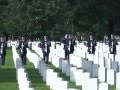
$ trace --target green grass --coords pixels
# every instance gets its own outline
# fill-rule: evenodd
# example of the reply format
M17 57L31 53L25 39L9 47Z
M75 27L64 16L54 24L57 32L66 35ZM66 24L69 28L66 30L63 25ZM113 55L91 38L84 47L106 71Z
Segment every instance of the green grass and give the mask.
M13 60L12 51L11 49L7 49L6 60L6 64L4 66L0 66L0 90L19 90L18 88L18 84L16 78L16 71ZM39 73L37 69L35 69L33 64L27 61L27 65L25 67L28 74L28 76L30 80L32 83L32 87L36 89L37 90L50 90L50 88L48 85L47 87L44 81L43 83L43 79L42 77ZM70 82L70 84L69 82L69 87L71 88L75 88L79 90L83 90L81 88L81 86L76 86L74 82L71 82L70 81L70 78L63 73L62 72L61 70L55 67L51 64L49 64L49 67L53 69L54 69L54 71L59 73L59 76L63 78L63 79ZM110 86L109 84L109 90L115 90L115 86Z
M49 62L49 67L59 74L59 77L62 77L64 80L69 81L69 88L74 88L80 90L82 90L82 86L76 86L75 82L70 82L70 77L66 76L66 74L62 73L62 70L58 69L60 68L57 68L50 63ZM29 49L34 53L35 53L40 57L35 51L30 48Z
M6 60L6 64L4 66L0 66L0 90L20 90L18 88L18 84L16 78L16 70L14 65L12 51L10 47L8 50L7 48Z
M31 82L32 87L36 90L50 90L50 87L45 84L47 83L43 82L43 77L40 75L38 70L36 69L35 68L33 64L34 63L29 62L29 60L27 59L25 68L28 75L28 77ZM17 48L18 53L20 54L20 50L21 49Z
M107 90L116 90L116 87L111 85L109 85L109 89Z
M57 68L50 63L49 62L49 67L53 69L54 69L54 71L59 73L59 76L63 78L64 80L69 81L69 88L74 88L80 90L82 90L82 86L76 86L74 82L70 82L70 77L66 76L66 74L62 73L62 70L58 69L60 68ZM113 86L109 85L109 90L116 90L115 87L116 86ZM39 56L35 51L30 49L33 53L35 53Z
M43 79L41 75L40 75L38 70L36 69L35 68L33 64L27 60L27 63L25 67L28 74L28 77L29 79L32 83L32 87L36 89L34 90L50 90L50 87L45 84L47 83L43 82Z
M82 86L76 86L75 82L70 82L70 77L66 76L66 74L62 73L62 70L58 69L60 68L57 68L50 63L49 62L49 67L59 74L59 77L62 77L65 81L69 81L69 88L74 88L80 90L82 90ZM30 49L33 53L35 53L40 57L34 50Z
M80 90L82 90L82 86L76 86L75 82L70 82L70 77L66 76L66 74L61 72L63 71L61 70L58 68L57 68L50 63L49 62L49 67L53 69L54 69L54 71L59 73L59 76L63 78L64 80L69 81L69 88L74 88Z

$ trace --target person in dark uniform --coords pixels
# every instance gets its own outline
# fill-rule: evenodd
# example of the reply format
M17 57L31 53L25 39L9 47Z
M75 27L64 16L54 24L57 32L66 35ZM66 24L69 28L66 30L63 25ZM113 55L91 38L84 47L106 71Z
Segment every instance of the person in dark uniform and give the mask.
M21 48L21 57L23 65L26 65L26 57L28 45L28 43L23 36L22 39L19 43L19 47Z
M75 39L74 41L73 36L72 38L70 34L66 34L62 41L63 45L64 44L65 58L67 60L69 60L69 54L73 53L74 51Z
M49 41L48 36L44 36L44 40L41 42L40 47L42 49L43 55L43 60L44 60L46 64L48 64L49 56L51 44L50 39Z
M97 44L97 43L94 37L92 36L94 35L90 35L90 40L88 40L87 45L89 54L94 54L95 53L95 49L97 48L95 48Z
M109 39L109 42L108 42L110 54L116 54L116 45L118 45L118 43L113 34L111 35L111 39Z
M5 61L6 49L5 37L1 37L0 40L0 50L1 60L1 64L4 65L5 65Z
M75 44L76 46L75 39L71 34L70 36L70 42L71 40L70 49L70 54L73 54L74 50L74 49Z
M22 43L22 39L18 40L19 46L18 44L18 48L21 48Z
M106 34L104 37L104 43L107 44L108 44L108 36Z

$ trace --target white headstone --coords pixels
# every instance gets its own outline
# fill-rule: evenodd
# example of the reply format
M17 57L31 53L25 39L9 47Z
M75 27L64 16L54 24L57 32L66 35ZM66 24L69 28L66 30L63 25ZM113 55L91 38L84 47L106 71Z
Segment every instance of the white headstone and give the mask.
M108 69L112 68L111 67L111 59L105 58L105 67Z
M70 76L70 68L73 66L71 64L67 64L66 69L66 76Z
M79 89L70 88L67 90L77 90Z
M86 90L98 90L98 79L96 78L92 78L88 80L88 89Z
M70 80L71 82L75 82L76 81L75 74L77 69L75 68L77 67L71 67L70 70Z
M115 85L115 74L114 70L110 69L108 70L107 71L107 83L111 85Z
M62 73L66 73L66 67L68 63L68 61L67 60L63 60L62 63Z
M92 73L92 65L93 65L92 61L89 61L85 59L82 61L82 66L83 70L85 70L87 72Z
M120 73L119 71L116 75L116 90L120 90Z
M46 85L50 85L50 83L51 79L50 81L53 71L53 69L47 69L46 72Z
M111 67L117 74L118 70L118 62L117 61L113 61L112 63L112 67Z
M76 80L76 85L82 85L82 79L83 75L82 77L83 73L83 70L81 69L77 69L75 74Z
M105 82L106 80L106 68L104 67L99 67L98 72L98 77L100 82Z
M88 82L91 76L90 73L86 72L84 74L83 72L82 79L82 90L88 90Z
M43 69L43 81L46 81L46 70L48 69L47 64L44 64Z
M104 67L105 65L105 60L102 56L102 59L100 56L99 61L99 63L100 67Z
M62 62L64 59L63 58L59 58L59 68L62 69Z
M109 58L113 61L115 61L114 58L114 54L109 54Z
M57 82L58 74L59 73L53 72L51 76L50 87L51 89L55 90L56 86L57 85L55 84L60 82Z
M106 83L100 83L99 86L99 90L108 90L108 84Z
M97 64L93 64L92 69L92 77L97 78L98 76L98 71L99 65Z
M63 81L59 84L61 84L61 87L59 87L59 90L68 90L68 82L67 81Z
M88 57L89 62L90 61L94 61L94 55L93 54L89 54Z

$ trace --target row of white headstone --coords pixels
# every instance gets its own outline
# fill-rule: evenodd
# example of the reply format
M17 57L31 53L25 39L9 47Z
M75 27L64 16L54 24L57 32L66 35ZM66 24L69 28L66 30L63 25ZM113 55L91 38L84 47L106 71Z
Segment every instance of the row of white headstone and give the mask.
M64 81L60 76L59 78L59 74L56 72L54 72L54 70L49 68L47 64L45 64L43 60L41 59L43 58L38 57L38 54L37 56L34 52L33 54L28 48L27 51L27 56L28 60L34 64L35 68L36 68L40 71L39 72L43 78L43 81L47 82L46 83L46 85L51 86L49 87L53 90L77 90L75 89L69 88L68 82L69 83L68 81Z
M52 62L57 61L59 62L59 68L63 70L62 71L64 74L65 72L67 76L70 76L70 79L71 81L76 83L76 85L82 85L82 90L98 90L98 83L99 84L99 86L100 89L99 90L104 90L102 89L101 88L102 88L101 85L102 84L103 86L103 84L107 86L106 88L107 88L107 89L104 89L105 90L109 90L108 89L108 85L107 83L100 83L100 85L98 82L98 79L96 78L92 78L91 73L87 72L86 72L82 69L78 69L75 67L73 67L70 63L69 65L67 60L60 60L62 59L58 57L58 61L57 59L56 61L57 57L55 60L55 57L53 57L52 60ZM86 61L87 66L86 64L86 67L84 64L86 71L87 69L90 70L89 66L90 67L87 63ZM55 65L56 67L56 63L52 63Z
M101 80L102 81L106 82L105 81L109 84L112 85L113 85L114 82L114 86L116 83L116 88L119 88L119 86L118 86L120 82L118 82L119 78L118 75L119 77L119 71L120 71L119 67L120 69L119 64L120 60L118 59L116 60L115 58L115 61L111 60L113 58L108 58L110 59L106 60L103 58L101 58L101 61L100 59L98 65L100 66L98 70L99 72L98 73ZM120 50L119 52L118 50L118 56L119 54ZM92 58L88 58L88 60L90 59ZM93 65L95 64L93 61ZM118 49L120 47L119 45ZM89 64L90 66L92 65L90 64ZM112 54L111 56L113 56ZM104 57L106 57L105 55ZM93 67L95 66L91 66ZM95 71L94 69L93 71ZM74 61L75 63L75 60Z
M76 71L79 72L83 72L82 68L81 71L80 69L78 70L77 71L76 67L72 67L72 65L68 64L68 61L66 60L62 60L62 58L60 58L57 56L53 54L53 56L51 53L52 58L51 56L52 60L51 58L51 63L57 67L58 69L58 67L63 70L62 71L64 74L65 72L67 76L70 76L70 80L73 81L77 81L75 82L79 85L82 85L78 83L82 82L86 81L84 80L83 81L79 78L78 79L77 76L78 75L78 77L81 77L76 73ZM90 78L90 73L84 73L83 77L84 76L86 75L86 77ZM35 51L38 52L37 50L40 50L36 48L38 47L36 47ZM41 57L42 54L38 53ZM82 78L82 79L86 79L84 78ZM81 73L80 74L81 76ZM79 80L80 80L80 81L79 82ZM84 87L84 84L83 85ZM85 83L85 85L86 85L86 84Z
M79 59L74 58L76 57L72 58L73 62L77 64L81 64L77 66L81 66L79 67L83 69L81 70L80 70L81 72L85 70L89 72L86 72L90 78L92 72L92 77L95 77L93 76L98 77L93 79L98 79L96 80L98 83L98 80L101 82L103 83L99 83L99 88L103 88L101 87L103 86L107 86L106 87L106 89L107 90L108 86L108 84L113 85L117 84L116 85L116 88L119 89L120 78L119 77L120 73L119 75L118 65L117 63L119 62L114 62L114 61L109 64L108 60L107 62L104 61L104 57L102 61L101 59L98 64L94 64L94 62L90 60L85 60L87 59L82 60L80 59L82 58L78 57ZM58 52L57 53L55 52L55 54L51 54L50 60L50 62L52 57L52 62L56 67L60 67L60 64L59 64L61 60L61 59L62 58L58 57L60 53L59 51L60 51L58 47L58 49ZM66 70L65 66L66 65L62 64L64 68L64 69L61 70L64 72L64 70ZM76 72L76 69L77 68L73 67L73 71ZM105 66L106 64L109 65L107 69ZM75 80L79 80L80 75L82 74L78 73L81 74L77 76L79 76L78 79ZM53 52L57 50L54 50L52 47L52 50ZM71 76L75 76L73 75L75 74L71 75ZM94 89L92 90L96 90L98 89ZM37 46L36 49L34 50L37 50ZM68 68L70 66L69 64ZM82 80L81 78L80 82ZM84 65L83 63L84 61ZM79 72L79 68L78 71ZM86 83L85 85L87 85ZM98 85L97 83L96 85ZM91 84L90 86L92 86ZM104 89L105 87L103 87ZM77 61L79 62L76 62ZM84 83L84 80L83 81Z
M77 74L76 71L79 72L79 71L82 72L84 71L79 69L78 71L76 68L77 67L72 67L72 65L68 64L68 61L66 60L62 60L62 57L61 59L57 56L53 54L54 55L50 55L54 57L50 57L53 59L51 59L51 63L57 67L58 67L63 70L62 71L64 74L65 72L67 76L70 76L70 79L73 83L75 80L77 84L80 83L79 81L78 80L79 78L77 78ZM83 77L84 76L86 75L87 78L91 78L90 77L90 74L88 73L84 73ZM79 80L82 82L86 80L84 80L82 81L81 79ZM86 85L84 82L83 86ZM87 79L85 78L81 78L83 79ZM78 77L80 77L79 74ZM41 56L40 53L39 55ZM39 49L35 49L37 50ZM78 84L80 85L82 84ZM36 52L37 52L38 51L36 51ZM81 76L81 73L80 74ZM93 88L93 90L94 90L94 89Z
M12 43L13 45L12 46L13 58L16 70L16 73L17 77L16 75L19 87L19 90L34 90L31 86L31 80L30 82L27 74L27 73L24 68L21 62L21 59L18 53L17 52L16 47L14 42Z
M119 70L118 63L119 62L114 61L116 62L112 61L114 62L111 62L107 63L109 62L104 63L103 61L102 64L100 60L101 65L100 63L99 67L100 66L99 68L97 64L96 63L95 65L93 61L91 64L91 59L90 61L89 61L85 59L87 62L88 63L83 64L83 62L85 61L81 61L80 57L81 58L80 56L79 59L74 58L76 57L72 58L74 65L76 64L77 67L77 65L81 67L80 68L82 67L83 69L85 65L85 68L86 66L85 70L89 71L91 74L93 70L94 72L93 73L97 71L98 70L99 71L98 74L99 75L98 78L99 78L101 82L105 82L105 80L108 84L113 85L115 85L116 82L116 88L119 88L119 86L118 86L120 82L118 82L119 78L119 72L118 68ZM109 67L107 70L106 67L103 66L106 64L110 66ZM79 62L80 65L78 65L78 62ZM76 60L78 60L78 61L77 63ZM92 58L88 58L90 59ZM116 75L116 79L115 77ZM93 63L93 66L92 64ZM83 65L83 68L82 66ZM115 74L116 73L118 74Z

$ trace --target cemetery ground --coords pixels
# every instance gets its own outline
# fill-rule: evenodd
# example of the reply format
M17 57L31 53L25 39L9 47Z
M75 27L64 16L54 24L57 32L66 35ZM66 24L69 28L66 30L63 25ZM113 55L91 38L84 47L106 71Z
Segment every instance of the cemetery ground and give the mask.
M32 87L36 90L50 90L50 87L45 84L47 83L43 82L43 79L41 75L40 75L38 70L36 69L35 68L33 64L27 60L27 65L25 66L26 70L27 74L28 72L28 77L30 80L32 84Z
M7 48L6 59L6 64L4 66L0 66L0 90L18 90L18 84L16 78L16 70L14 65L12 51L10 47L8 50Z
M6 59L6 63L5 65L0 67L0 90L19 90L18 87L18 83L16 79L16 70L14 65L12 51L10 47L9 49L7 49ZM45 84L47 83L43 82L43 79L41 75L40 75L38 70L36 69L35 68L33 64L27 60L27 63L25 67L26 71L28 74L28 76L31 82L33 88L35 88L35 90L50 90L50 87ZM72 88L75 88L79 90L83 90L81 88L81 86L76 86L75 83L71 82L70 81L70 78L68 77L64 74L62 72L60 69L56 68L50 63L49 62L49 67L53 69L54 69L54 71L59 73L59 76L63 78L63 79L70 82L70 84L69 82L69 86ZM115 90L115 87L114 86L110 86L109 89L110 90Z
M53 69L54 69L55 72L59 73L59 76L63 78L65 80L70 82L69 84L70 88L74 88L80 90L82 90L82 87L81 86L77 86L76 87L75 82L71 82L70 81L70 77L66 76L66 74L62 73L62 70L58 69L60 68L57 68L50 63L49 62L49 67Z

